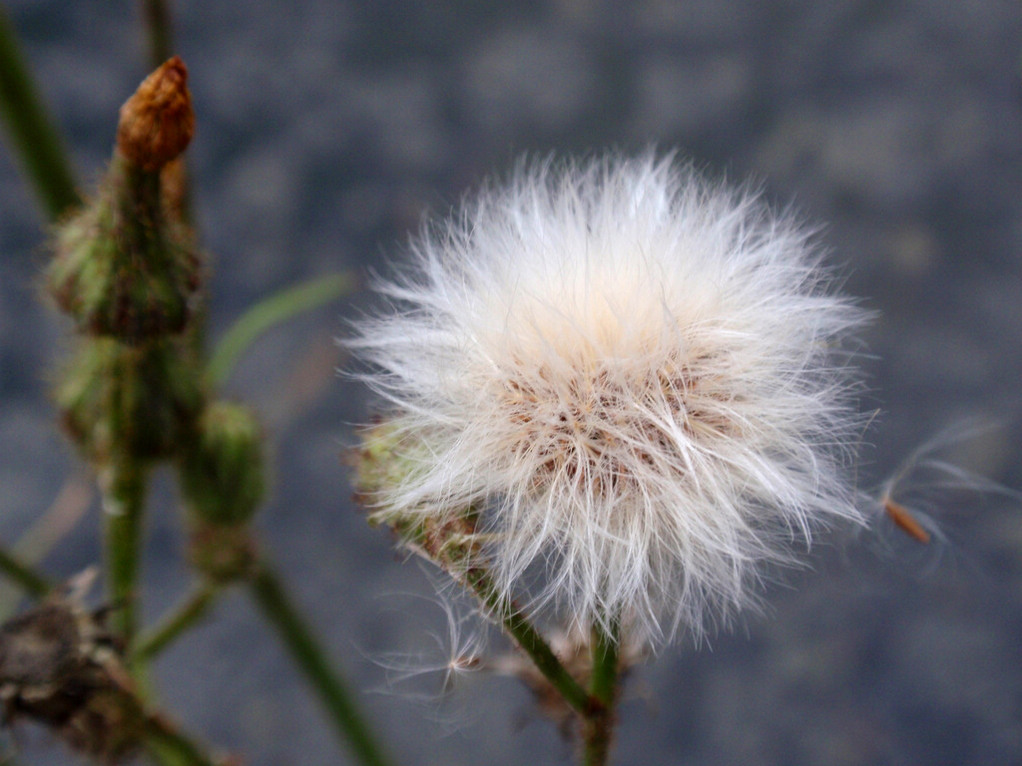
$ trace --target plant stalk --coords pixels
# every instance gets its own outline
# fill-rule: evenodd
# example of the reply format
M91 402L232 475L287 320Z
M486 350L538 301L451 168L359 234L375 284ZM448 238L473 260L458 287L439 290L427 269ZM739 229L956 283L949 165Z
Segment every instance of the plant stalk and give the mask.
M7 550L0 548L0 571L19 586L23 590L32 597L39 598L45 597L52 587L48 580Z
M113 629L121 636L130 653L137 627L137 583L139 575L147 472L134 460L125 458L106 467L101 471L100 480L103 497L106 569L108 581L108 595L115 608L111 616Z
M184 735L159 714L148 713L145 718L144 742L146 748L154 759L166 766L216 766L217 762L204 752L200 746Z
M167 0L142 0L142 11L147 37L149 57L149 61L152 68L157 68L172 55L172 34L170 15Z
M533 662L537 668L573 709L585 717L592 706L591 696L566 669L545 640L516 605L500 595L489 573L481 567L470 567L464 575L465 580L491 613L498 617L507 631Z
M182 603L154 629L149 633L140 637L133 652L133 657L143 662L149 662L183 633L203 619L212 605L219 591L215 585L207 582L186 597Z
M49 220L53 221L70 208L81 202L63 143L38 94L6 10L0 6L0 116L6 124L13 152L19 159Z
M591 695L596 703L584 717L583 728L584 743L583 752L583 766L606 766L611 748L615 721L614 706L617 697L620 643L620 623L612 622L608 629L599 624L593 626L591 643L592 665L590 684Z
M320 697L338 732L347 742L354 754L364 766L385 766L388 762L371 734L363 716L356 706L353 696L346 688L340 677L334 672L307 625L295 608L275 573L263 562L257 568L250 582L253 595L264 616L276 629L283 642Z

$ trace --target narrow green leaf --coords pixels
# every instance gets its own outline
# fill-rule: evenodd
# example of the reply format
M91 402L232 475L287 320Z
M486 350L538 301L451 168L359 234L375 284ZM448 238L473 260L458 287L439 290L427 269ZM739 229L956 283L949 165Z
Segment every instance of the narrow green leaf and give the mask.
M207 379L215 387L226 381L239 359L256 339L269 330L296 315L316 308L340 297L353 289L355 281L351 274L344 272L315 279L287 289L275 294L251 307L236 321L219 342L210 359L207 370Z
M14 582L24 591L35 598L42 598L49 592L52 587L48 580L29 565L5 549L0 548L0 572Z
M72 170L61 137L44 107L33 81L5 9L0 6L0 115L7 128L13 153L21 162L49 219L53 221L69 208L80 203Z

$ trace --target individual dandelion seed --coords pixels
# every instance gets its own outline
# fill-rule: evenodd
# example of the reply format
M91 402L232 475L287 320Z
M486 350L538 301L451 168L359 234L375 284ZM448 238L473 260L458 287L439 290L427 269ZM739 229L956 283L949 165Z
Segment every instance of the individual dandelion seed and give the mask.
M972 502L979 498L999 496L1018 502L1022 495L995 481L973 472L955 462L948 454L997 428L996 423L973 419L952 423L914 449L873 494L863 494L862 504L867 508L879 508L896 528L919 543L928 544L935 537L939 543L947 540L935 517L947 511L950 503L973 496Z
M457 679L465 675L487 668L486 652L488 639L487 624L475 610L464 609L437 583L438 596L425 599L439 608L444 616L444 627L440 630L425 631L425 647L413 654L402 652L375 653L369 657L387 672L388 684L395 688L414 680L426 677L438 677L440 681L439 691L445 694L454 690Z
M523 163L508 183L488 186L449 221L428 227L411 246L411 261L377 286L390 308L358 323L351 345L372 368L361 377L389 403L385 432L400 454L401 475L370 493L369 502L409 520L441 521L471 507L501 595L555 608L570 626L620 621L633 635L652 641L670 638L681 625L696 635L756 600L755 585L769 564L794 562L794 545L830 519L863 520L844 469L862 423L848 402L855 383L842 345L866 314L838 293L803 227L788 214L774 213L751 193L710 183L686 166L650 153L634 160L611 156L582 163Z

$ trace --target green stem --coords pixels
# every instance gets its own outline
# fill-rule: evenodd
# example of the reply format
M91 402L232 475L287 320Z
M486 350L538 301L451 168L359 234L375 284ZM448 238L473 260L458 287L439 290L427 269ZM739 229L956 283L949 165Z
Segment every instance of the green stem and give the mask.
M265 617L277 630L284 643L319 695L337 730L346 740L359 761L366 766L384 766L387 761L369 731L368 727L351 694L345 687L341 679L331 668L322 650L313 637L305 622L295 609L277 577L263 562L258 567L250 583L253 594Z
M215 766L216 762L198 745L184 735L158 714L146 714L144 738L146 748L155 760L162 764L178 766Z
M16 583L27 593L35 598L42 598L49 592L52 586L47 579L9 552L0 547L0 571Z
M107 467L101 474L105 531L105 551L109 598L115 607L112 616L112 627L122 638L130 651L137 627L137 582L139 577L146 481L146 472L132 460L128 459Z
M620 643L620 625L615 622L610 625L609 633L599 625L594 626L592 630L592 659L593 663L590 687L592 696L604 705L609 707L613 702L617 684Z
M585 717L583 727L584 739L583 766L605 766L608 762L615 720L614 707L618 685L620 638L620 625L614 621L609 627L609 631L599 624L593 625L591 645L592 665L590 688L593 699L598 702Z
M80 203L71 167L60 136L46 112L30 74L11 23L5 10L0 6L0 115L6 124L15 155L19 157L42 205L51 221L56 219L69 208Z
M500 595L489 573L481 567L470 567L465 574L465 580L491 613L498 617L507 631L526 654L530 657L537 668L573 709L585 716L593 706L591 696L566 669L543 638L520 609L516 605Z
M215 585L206 582L192 593L168 616L154 629L149 633L140 637L132 655L143 662L150 661L184 632L200 621L207 613L219 591Z
M163 0L142 0L142 10L148 41L149 58L151 66L155 69L172 56L170 15L167 2Z

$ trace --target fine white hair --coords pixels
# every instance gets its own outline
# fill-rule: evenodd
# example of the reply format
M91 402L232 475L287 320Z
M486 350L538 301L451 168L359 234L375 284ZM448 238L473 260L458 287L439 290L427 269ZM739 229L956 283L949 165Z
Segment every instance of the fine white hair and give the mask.
M413 447L403 457L416 467L376 495L374 503L415 517L478 510L490 564L502 594L553 607L572 624L625 621L634 635L653 642L671 638L681 625L696 635L756 601L756 584L772 564L793 562L793 547L830 519L862 520L845 468L863 424L848 401L855 384L844 342L866 315L834 286L806 229L787 213L775 213L752 193L707 181L690 167L651 153L632 159L609 156L575 163L523 162L507 183L489 185L446 222L428 227L410 246L410 260L377 286L388 308L358 323L350 344L372 368L362 377L389 404L388 422Z

